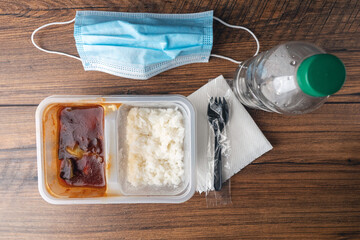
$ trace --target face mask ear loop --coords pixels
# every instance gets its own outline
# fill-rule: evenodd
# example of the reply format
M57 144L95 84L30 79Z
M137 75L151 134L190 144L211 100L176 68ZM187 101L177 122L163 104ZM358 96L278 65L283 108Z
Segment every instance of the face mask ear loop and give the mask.
M216 20L226 26L231 28L240 29L244 30L250 33L255 40L257 45L257 49L254 55L255 57L259 52L260 48L260 44L256 36L252 31L247 28L241 26L233 25L229 24L218 18L214 16L213 15L213 19ZM242 63L241 61L237 61L231 58L215 54L210 54L210 56L219 58L227 60L232 62L236 64L240 64Z
M35 43L34 39L35 33L42 29L52 25L58 25L67 24L71 23L75 21L75 18L71 20L66 22L55 22L46 24L42 26L41 26L35 30L33 32L31 35L31 40L33 45L38 49L44 52L49 53L57 54L66 56L82 61L79 57L72 55L61 52L47 50L40 47Z

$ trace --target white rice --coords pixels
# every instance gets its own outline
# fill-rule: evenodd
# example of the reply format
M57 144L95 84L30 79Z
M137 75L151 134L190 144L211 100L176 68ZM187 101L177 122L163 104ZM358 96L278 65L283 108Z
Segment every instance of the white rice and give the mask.
M127 117L126 140L128 149L127 180L135 187L142 185L163 186L167 185L172 186L177 186L183 181L184 173L184 152L183 148L185 132L182 113L178 109L170 108L140 108L134 107L129 112Z

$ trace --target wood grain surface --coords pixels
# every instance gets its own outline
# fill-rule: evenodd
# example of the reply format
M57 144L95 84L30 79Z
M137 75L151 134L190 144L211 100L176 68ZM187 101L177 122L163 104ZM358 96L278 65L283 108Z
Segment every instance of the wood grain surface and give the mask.
M139 1L71 0L0 0L0 219L0 239L197 239L360 239L360 20L360 2L356 0L326 1L307 0L301 1L267 0L242 1L170 0ZM93 10L135 12L185 13L214 10L214 15L232 24L246 26L255 32L261 42L261 52L281 43L293 40L303 40L315 43L343 60L347 69L347 80L342 90L330 98L324 106L315 112L300 116L285 116L253 110L248 111L274 147L272 151L259 158L232 178L232 204L224 207L207 207L204 195L195 194L188 202L178 205L160 204L103 205L59 206L51 205L42 200L37 189L37 177L34 115L37 105L45 97L56 94L182 94L186 96L195 91L209 80L221 74L231 79L237 66L224 60L212 58L210 62L187 65L162 73L146 81L130 80L99 72L85 72L80 62L66 57L41 52L31 45L30 36L33 30L46 23L71 20L77 10ZM214 47L212 52L243 60L251 57L255 50L255 42L246 32L227 28L214 22ZM65 26L56 26L40 31L35 41L44 48L77 54L73 37L73 24Z

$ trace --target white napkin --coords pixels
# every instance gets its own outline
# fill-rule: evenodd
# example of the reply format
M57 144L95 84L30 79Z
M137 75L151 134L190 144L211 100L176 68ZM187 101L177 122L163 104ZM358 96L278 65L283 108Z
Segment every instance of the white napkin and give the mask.
M213 184L206 177L209 172L213 171L209 169L208 156L208 141L209 127L207 117L207 109L209 97L223 96L227 93L230 98L230 114L227 135L230 140L231 152L229 160L231 164L230 171L223 171L223 181L227 180L257 158L273 148L271 145L243 106L237 99L224 78L221 74L220 76L206 84L188 97L197 111L197 152L196 156L197 166L197 186L196 190L201 193L213 189Z

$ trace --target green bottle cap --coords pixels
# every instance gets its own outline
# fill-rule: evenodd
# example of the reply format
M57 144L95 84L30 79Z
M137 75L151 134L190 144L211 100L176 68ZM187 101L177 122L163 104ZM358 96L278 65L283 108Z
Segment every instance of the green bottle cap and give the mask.
M318 97L322 97L330 95L335 93L340 90L343 85L345 81L346 75L345 67L341 60L335 56L330 54L317 54L312 56L305 59L299 66L297 72L297 80L300 87L303 92L311 96Z

